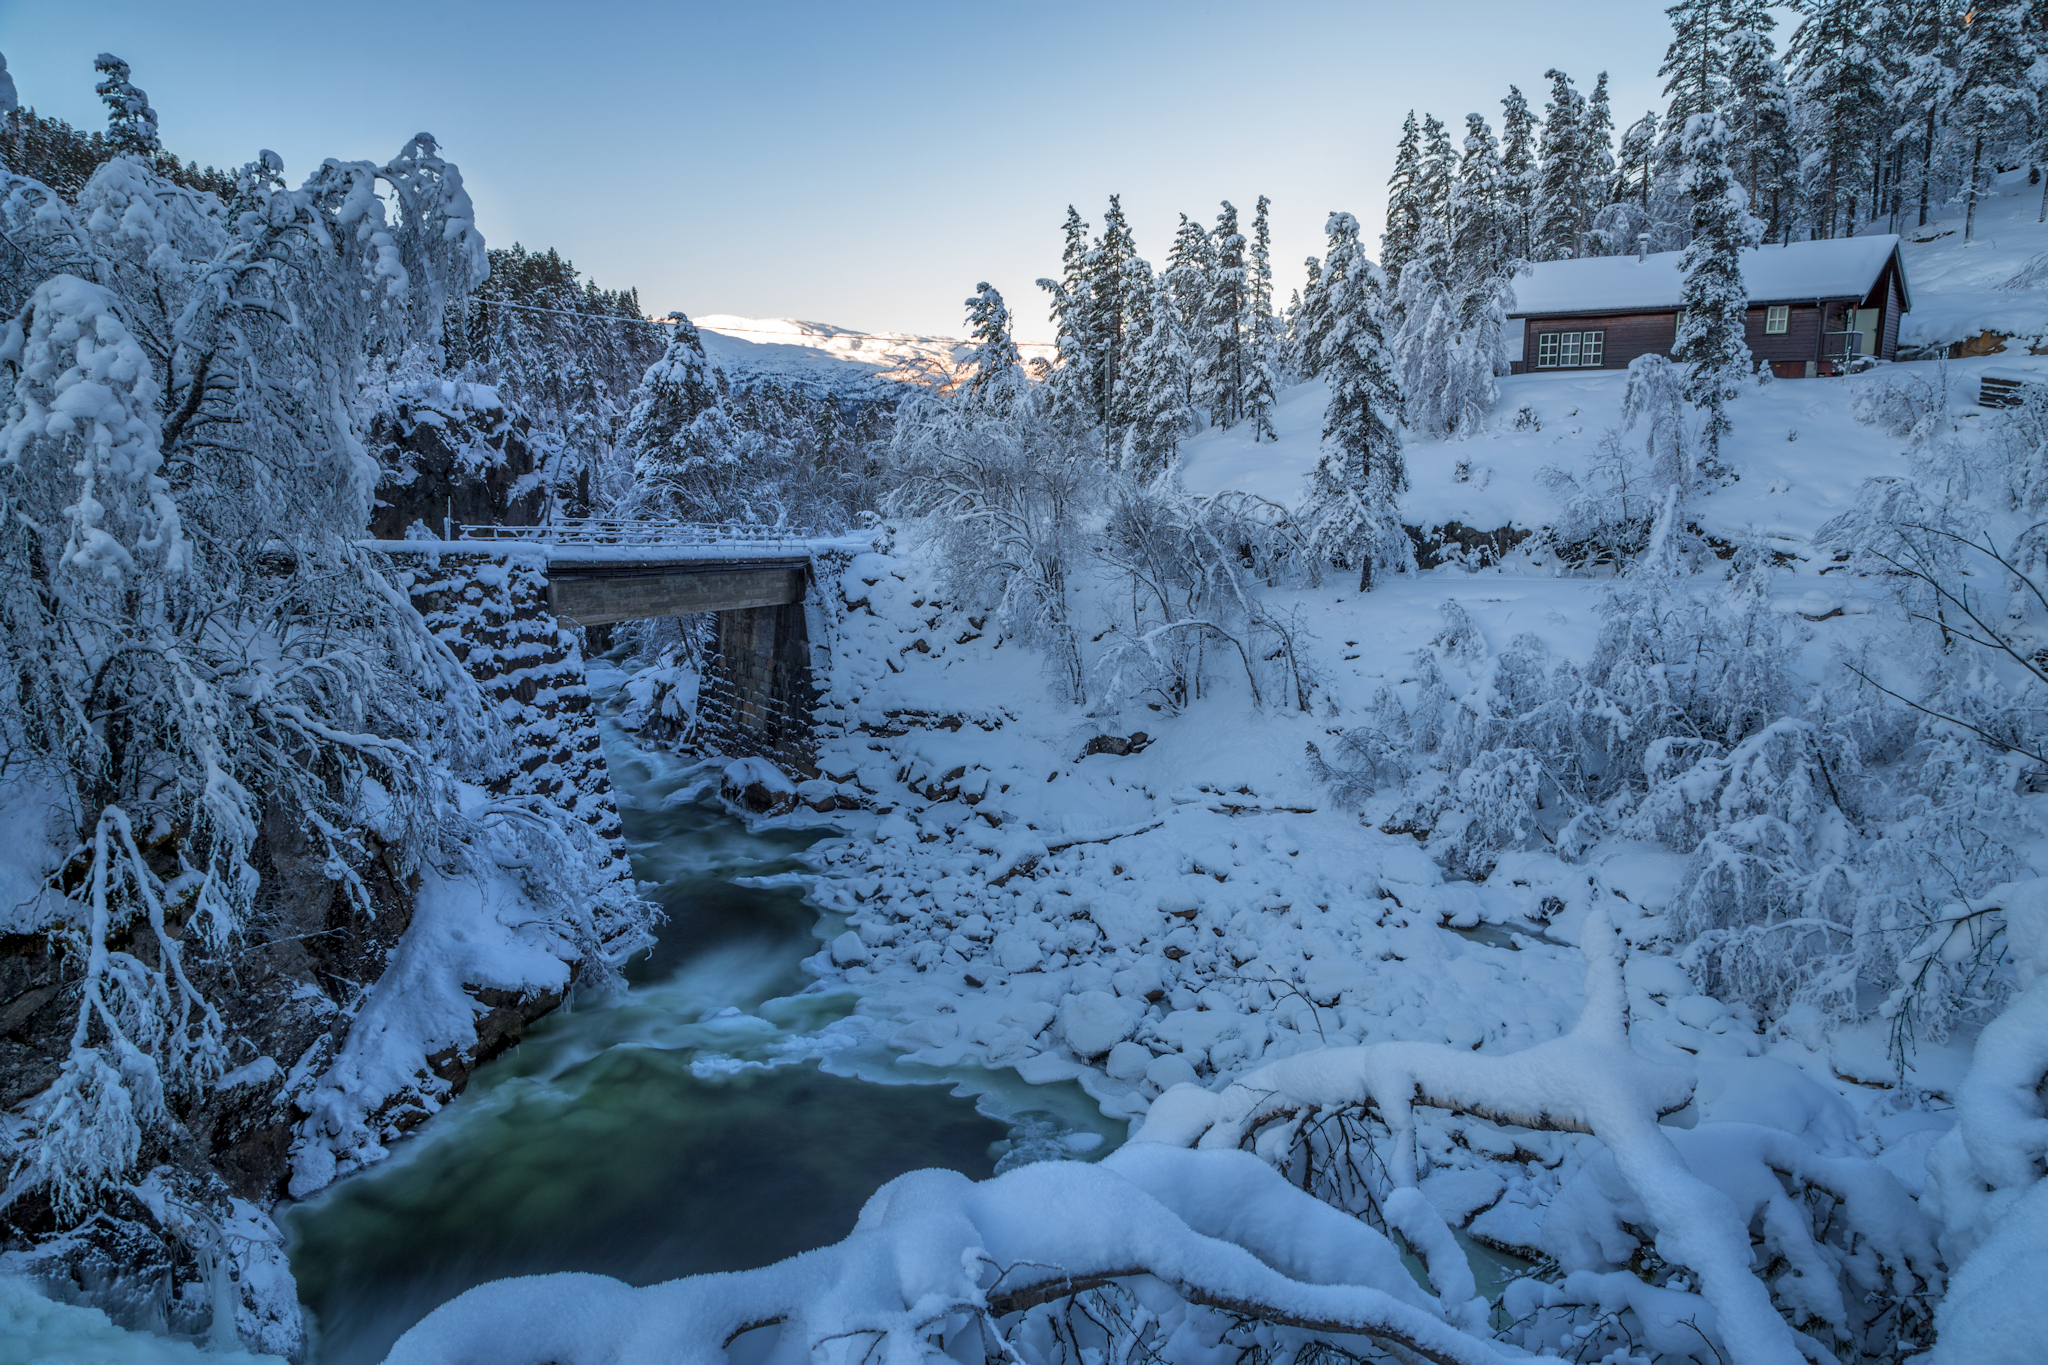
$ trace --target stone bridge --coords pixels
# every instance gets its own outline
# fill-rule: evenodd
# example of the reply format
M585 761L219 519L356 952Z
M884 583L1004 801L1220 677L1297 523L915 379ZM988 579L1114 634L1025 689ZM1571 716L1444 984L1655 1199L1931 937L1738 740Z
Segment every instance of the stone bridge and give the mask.
M501 703L543 707L564 669L580 669L580 655L557 623L594 630L624 622L698 613L714 614L717 628L699 695L700 722L709 745L731 757L761 756L800 776L815 776L812 567L818 554L866 547L754 530L666 523L589 520L530 527L445 526L441 541L371 541L410 573L415 600L450 640L473 633L476 615L529 620L522 657L496 678Z

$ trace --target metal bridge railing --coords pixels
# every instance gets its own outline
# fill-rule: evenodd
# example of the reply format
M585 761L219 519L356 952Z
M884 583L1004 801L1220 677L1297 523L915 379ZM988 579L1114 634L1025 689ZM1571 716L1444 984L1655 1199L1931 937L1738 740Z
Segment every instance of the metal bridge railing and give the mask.
M818 537L800 528L773 528L742 524L717 524L602 518L557 519L537 526L470 525L447 522L443 539L506 542L573 547L620 547L653 548L691 546L729 546L806 548Z

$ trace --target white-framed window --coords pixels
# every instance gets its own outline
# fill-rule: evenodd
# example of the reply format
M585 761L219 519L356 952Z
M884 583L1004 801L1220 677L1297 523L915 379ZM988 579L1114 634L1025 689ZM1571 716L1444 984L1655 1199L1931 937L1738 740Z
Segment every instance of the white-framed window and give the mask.
M1604 330L1540 333L1537 339L1537 368L1573 368L1602 366L1604 358Z
M1788 331L1789 321L1789 305L1773 305L1767 307L1764 331L1768 334L1784 334Z

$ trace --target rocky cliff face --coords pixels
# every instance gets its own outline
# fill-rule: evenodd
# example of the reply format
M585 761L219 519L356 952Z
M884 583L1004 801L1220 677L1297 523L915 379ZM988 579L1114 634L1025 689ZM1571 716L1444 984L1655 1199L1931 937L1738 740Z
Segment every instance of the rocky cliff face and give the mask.
M549 482L530 420L510 414L488 387L447 380L398 395L372 424L368 444L383 469L369 532L375 539L400 540L417 521L438 538L445 520L474 525L534 525L545 512ZM587 476L578 476L564 491L579 507L587 502Z

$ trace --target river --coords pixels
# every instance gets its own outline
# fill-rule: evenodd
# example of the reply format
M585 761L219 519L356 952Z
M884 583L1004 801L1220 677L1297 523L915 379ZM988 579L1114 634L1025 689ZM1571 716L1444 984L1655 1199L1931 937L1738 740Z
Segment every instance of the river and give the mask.
M696 778L681 760L644 750L607 720L605 751L635 869L667 916L654 949L631 962L624 996L565 1009L533 1026L519 1047L479 1070L467 1092L382 1162L283 1212L294 1272L315 1327L312 1365L372 1365L409 1326L439 1304L488 1279L556 1271L593 1271L641 1285L689 1274L759 1266L845 1236L867 1196L896 1175L934 1165L981 1177L1026 1159L1105 1154L1122 1134L1074 1084L1028 1087L1009 1072L909 1068L859 1039L851 991L821 988L800 963L844 927L809 904L785 875L804 869L797 856L831 830L749 830L712 802L688 799Z

